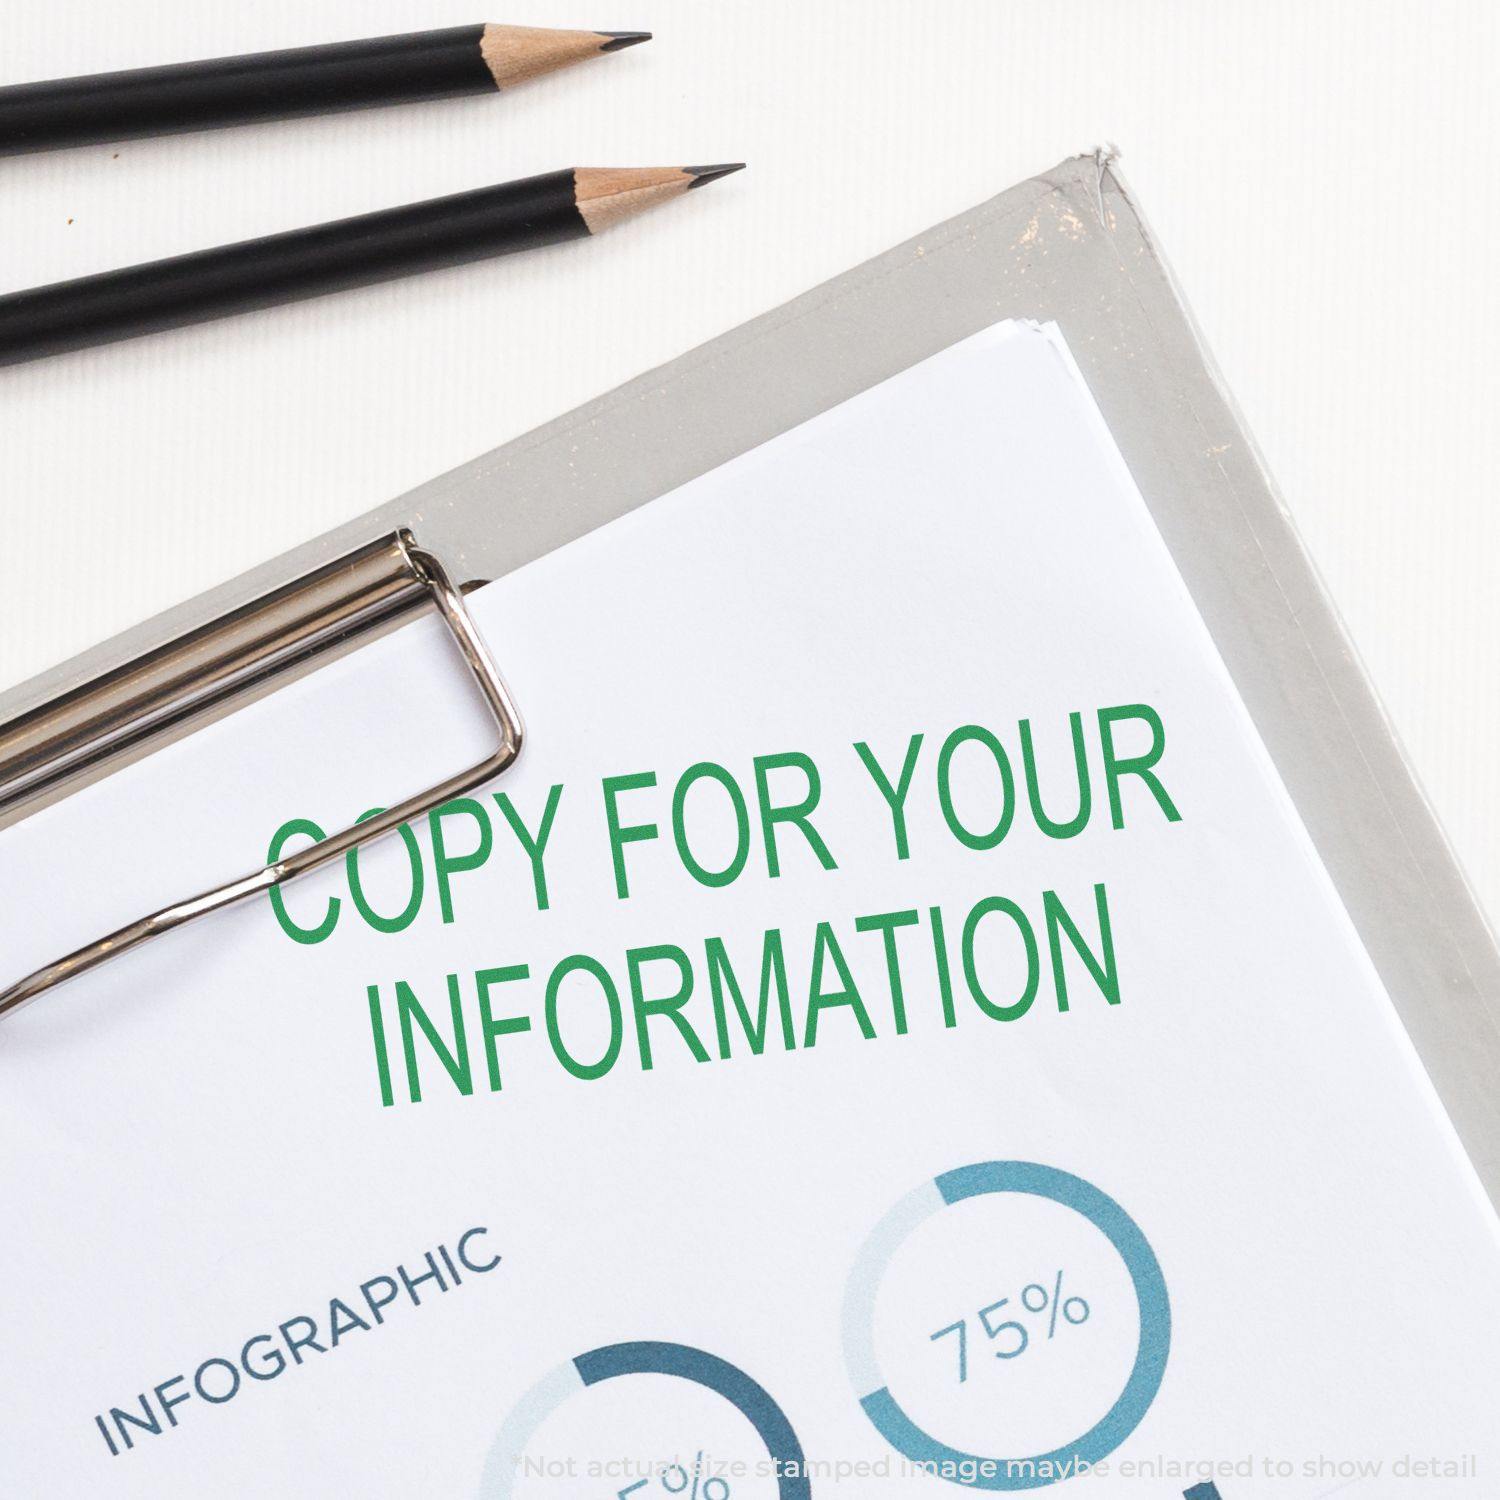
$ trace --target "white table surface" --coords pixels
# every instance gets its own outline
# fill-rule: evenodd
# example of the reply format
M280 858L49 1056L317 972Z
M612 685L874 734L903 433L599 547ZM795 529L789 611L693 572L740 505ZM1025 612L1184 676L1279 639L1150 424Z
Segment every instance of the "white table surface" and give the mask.
M259 0L226 9L191 0L0 0L0 81L10 82L477 21L654 29L657 40L510 95L0 161L0 288L17 288L564 166L749 160L751 170L601 239L0 372L0 510L10 550L0 602L0 686L6 686L614 386L1073 152L1112 140L1466 865L1491 913L1500 912L1500 613L1491 602L1500 531L1500 424L1494 420L1500 299L1493 270L1500 206L1493 189L1500 9L1484 0L1213 0L712 0L610 0L601 12L556 0L489 17L417 0Z

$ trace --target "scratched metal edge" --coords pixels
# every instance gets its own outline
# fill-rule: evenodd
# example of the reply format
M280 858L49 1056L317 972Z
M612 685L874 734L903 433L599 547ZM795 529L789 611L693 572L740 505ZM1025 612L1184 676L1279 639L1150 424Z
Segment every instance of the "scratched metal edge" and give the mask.
M1119 270L1137 304L1131 345L1136 381L1095 374L1075 351L1120 447L1310 836L1493 1205L1500 1209L1500 954L1493 931L1329 595L1133 194L1113 164L1104 170L1092 213L1105 238L1120 247Z
M601 398L1 695L0 723L397 526L411 526L460 578L497 578L678 486L995 321L1014 315L1058 322L1492 1202L1500 1196L1500 951L1139 209L1114 164L1094 153L1072 158Z

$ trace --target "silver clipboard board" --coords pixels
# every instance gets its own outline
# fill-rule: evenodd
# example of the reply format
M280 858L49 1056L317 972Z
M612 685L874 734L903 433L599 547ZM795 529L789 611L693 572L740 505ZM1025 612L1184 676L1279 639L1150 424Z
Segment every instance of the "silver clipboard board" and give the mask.
M1076 156L615 391L0 696L0 727L90 691L96 680L391 536L409 531L460 580L494 579L587 533L998 320L1022 316L1059 323L1165 540L1492 1201L1500 1207L1500 951L1129 189L1106 155ZM258 680L125 746L114 762L138 755L269 688ZM3 825L111 767L97 764L0 813ZM349 648L355 638L333 631L319 651ZM282 665L306 671L308 653Z

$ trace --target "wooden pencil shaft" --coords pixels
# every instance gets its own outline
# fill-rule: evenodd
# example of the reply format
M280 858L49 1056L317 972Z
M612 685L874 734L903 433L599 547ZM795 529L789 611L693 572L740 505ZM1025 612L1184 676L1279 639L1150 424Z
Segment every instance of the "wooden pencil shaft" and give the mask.
M16 293L0 297L0 366L309 298L588 235L588 227L575 202L575 173L571 169Z
M0 89L0 156L390 104L495 92L499 81L481 46L487 27L478 25L12 86Z

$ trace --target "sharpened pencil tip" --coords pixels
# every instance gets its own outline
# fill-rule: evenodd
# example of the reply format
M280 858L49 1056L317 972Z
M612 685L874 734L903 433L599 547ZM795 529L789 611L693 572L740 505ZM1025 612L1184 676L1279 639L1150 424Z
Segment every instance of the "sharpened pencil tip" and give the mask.
M600 52L614 52L651 40L653 33L646 31L608 31L595 34L609 38L600 48Z
M649 39L648 32L603 32L588 30L562 30L489 24L483 27L480 40L481 55L498 88L502 89Z
M695 179L689 185L690 190L700 187L709 182L744 169L746 164L744 162L703 166L689 166L682 169Z

